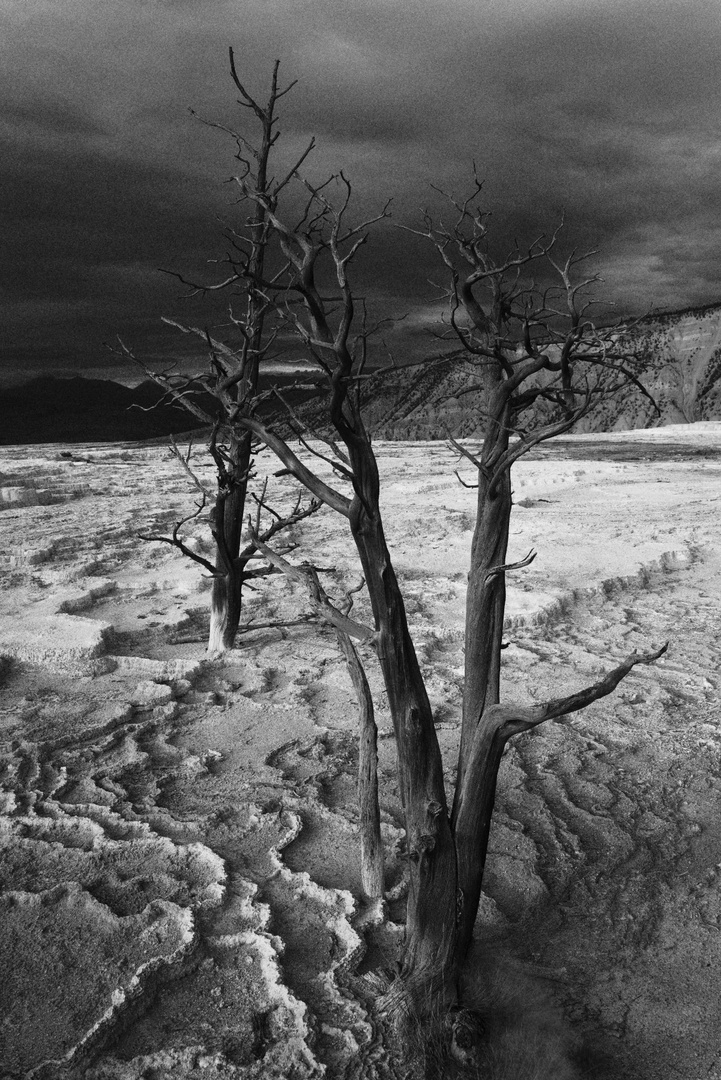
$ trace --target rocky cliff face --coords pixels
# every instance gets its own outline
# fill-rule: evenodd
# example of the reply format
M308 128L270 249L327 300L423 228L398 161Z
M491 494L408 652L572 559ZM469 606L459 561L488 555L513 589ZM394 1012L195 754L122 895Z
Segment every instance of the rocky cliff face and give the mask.
M698 420L717 419L721 414L721 304L651 317L640 324L639 333L644 349L644 361L642 368L646 384L658 402L663 414L662 423L692 422Z
M599 404L575 429L582 432L621 430L721 418L721 303L701 308L650 316L639 323L635 334L640 353L632 368L659 406L660 417L649 399L633 387ZM423 368L407 368L371 379L366 388L366 413L370 427L376 437L394 439L440 439L450 433L456 437L469 437L480 433L482 425L479 413L480 395L468 388L479 381L472 361L461 359L436 363Z

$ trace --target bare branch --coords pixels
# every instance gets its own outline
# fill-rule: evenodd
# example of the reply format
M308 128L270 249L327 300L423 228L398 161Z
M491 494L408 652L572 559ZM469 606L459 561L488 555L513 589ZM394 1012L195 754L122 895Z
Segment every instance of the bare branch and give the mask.
M121 355L130 360L142 369L148 378L165 390L167 395L194 415L203 424L212 425L213 419L209 414L183 393L175 388L170 382L169 378L166 374L157 372L151 369L135 355L133 351L118 337ZM111 351L117 354L118 350L108 347Z
M516 562L503 565L496 566L489 569L486 574L486 581L497 575L516 570L528 566L533 562L537 556L537 552L531 549L527 555L522 559Z
M137 533L138 538L144 541L166 543L180 550L183 555L201 565L214 577L222 576L214 565L188 547L180 538L179 533L181 528L190 521L196 519L205 508L206 504L205 494L202 501L196 504L196 510L179 521L174 526L171 537L158 534L149 534Z
M346 518L350 515L351 501L325 483L302 463L283 439L254 418L246 416L239 416L236 421L238 425L250 431L269 447L283 463L290 473L314 495Z
M460 443L448 434L448 439L451 446L463 457L470 461L478 471L482 475L487 478L489 474L487 469L480 459L475 456ZM464 483L456 471L457 475L462 484Z
M290 528L301 521L315 514L325 504L319 499L312 499L306 508L301 507L301 495L299 495L294 508L289 514L282 515L269 506L265 500L265 484L261 498L253 496L258 506L255 524L252 531L253 535L259 535L262 541L266 543L280 532ZM252 539L250 544L239 554L239 561L243 564L253 557L258 548ZM261 534L260 529L260 520L261 510L265 510L272 515L275 519Z
M278 196L283 189L294 177L298 177L299 171L303 163L315 147L315 139L313 136L309 143L296 162L287 173L285 177L280 181L276 183L273 189L273 199L277 200Z
M493 490L500 480L503 474L509 470L514 462L527 454L533 447L568 431L586 412L590 403L590 395L587 394L586 402L569 416L560 421L546 425L532 432L505 451L497 464L489 483L489 487Z
M662 647L651 653L641 654L635 652L595 684L564 698L555 699L540 705L519 708L512 706L494 706L493 710L502 736L506 738L581 709L598 699L609 695L635 666L652 664L667 651L668 641Z
M229 46L229 59L231 75L234 82L241 94L243 99L242 103L253 110L262 123L266 122L268 113L260 107L241 82L237 73L233 48ZM280 60L275 60L272 75L272 86L270 100L271 104L269 112L277 97L277 76L280 64Z
M211 493L198 477L196 473L190 468L190 455L192 447L192 442L189 444L187 456L182 453L179 448L174 435L170 435L170 452L180 464L195 486L201 493L206 500L210 500L212 497Z
M455 474L462 486L468 489L478 489L479 485L477 484L470 484L464 481L457 470L454 470Z
M343 633L362 641L375 642L376 634L371 628L353 620L332 604L327 594L320 584L316 570L307 563L297 567L289 563L264 543L256 534L252 534L252 541L267 560L295 582L304 586L310 594L311 603L318 614L327 622Z

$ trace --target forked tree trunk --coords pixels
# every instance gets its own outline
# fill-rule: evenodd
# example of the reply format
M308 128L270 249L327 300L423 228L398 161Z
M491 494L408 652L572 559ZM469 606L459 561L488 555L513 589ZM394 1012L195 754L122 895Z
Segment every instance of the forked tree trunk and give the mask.
M457 878L455 848L448 814L441 757L430 704L409 631L403 601L386 542L378 503L379 480L376 460L359 416L355 416L355 437L342 430L348 448L356 489L350 512L350 525L365 576L377 632L376 649L382 671L396 738L401 799L405 817L409 867L409 889L403 974L406 987L412 995L423 994L431 987L455 994L453 971L456 957Z

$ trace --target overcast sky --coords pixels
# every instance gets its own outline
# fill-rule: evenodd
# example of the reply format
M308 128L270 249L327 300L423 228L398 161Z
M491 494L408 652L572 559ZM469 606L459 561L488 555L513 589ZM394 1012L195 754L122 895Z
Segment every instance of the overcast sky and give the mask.
M375 0L0 0L0 170L1 200L0 308L4 320L0 376L49 371L118 375L115 362L102 345L118 334L148 358L169 357L179 342L159 316L182 312L178 288L157 267L192 271L222 251L222 220L232 220L233 145L189 116L188 109L235 126L248 122L228 74L227 49L232 44L243 79L263 97L274 58L281 59L281 76L300 83L284 101L281 127L288 156L315 134L319 148L308 168L314 176L343 167L366 207L393 197L394 220L413 224L420 204L433 204L432 182L459 193L466 190L475 158L501 235L552 230L563 207L568 221L565 243L597 246L605 294L629 312L720 302L721 192L721 3L706 0ZM433 294L425 279L438 276L432 255L389 226L376 237L357 270L366 294L422 320L423 305Z

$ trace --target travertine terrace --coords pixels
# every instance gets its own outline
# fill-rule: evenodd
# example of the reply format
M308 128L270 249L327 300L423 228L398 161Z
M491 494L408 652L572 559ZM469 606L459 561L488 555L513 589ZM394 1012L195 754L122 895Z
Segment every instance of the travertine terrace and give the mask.
M360 902L355 799L355 702L333 635L301 617L306 598L284 580L271 578L249 597L238 647L221 662L204 660L208 580L167 546L142 542L139 531L166 531L193 508L193 488L162 446L116 445L5 447L0 452L3 593L0 597L0 1059L2 1076L102 1080L162 1078L381 1077L403 1074L372 1009L402 933L404 856L390 726L377 673L370 664L380 729L381 785L388 896L384 912ZM507 1075L524 1076L524 1052L553 1078L593 1075L625 1080L721 1078L719 993L721 902L719 619L721 604L721 422L642 431L568 437L517 466L511 558L537 548L539 558L510 581L504 693L539 700L590 681L626 653L671 640L667 656L652 668L636 669L614 695L577 716L517 739L504 759L481 919L478 962L492 971L491 1001L514 1000L492 1030ZM459 713L465 572L473 519L473 493L455 481L456 457L443 443L380 443L388 529L422 663L427 672L450 784ZM357 584L359 574L342 523L328 511L304 523L295 539L327 573L329 591ZM275 479L277 501L292 499L293 481ZM197 521L189 532L200 550L208 539Z

